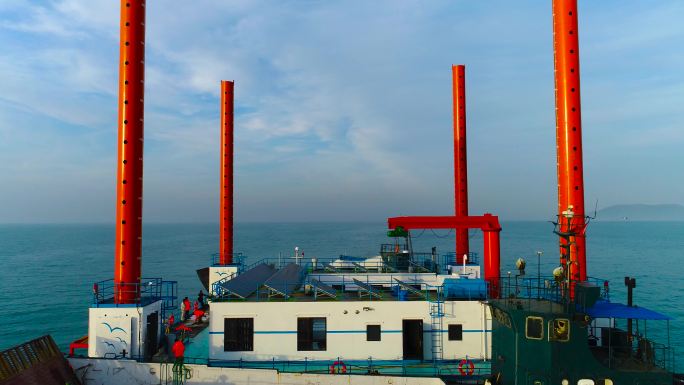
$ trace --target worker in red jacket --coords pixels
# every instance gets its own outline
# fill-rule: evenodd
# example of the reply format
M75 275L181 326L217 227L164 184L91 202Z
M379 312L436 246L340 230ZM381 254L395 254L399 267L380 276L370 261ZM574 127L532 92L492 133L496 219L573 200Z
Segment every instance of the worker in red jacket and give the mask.
M175 357L174 365L173 368L174 372L175 372L178 366L182 366L184 361L184 355L185 347L182 341L183 340L177 339L172 347L172 351Z
M189 301L188 297L183 298L183 302L185 306L185 310L184 319L188 319L190 317L191 305L190 301Z

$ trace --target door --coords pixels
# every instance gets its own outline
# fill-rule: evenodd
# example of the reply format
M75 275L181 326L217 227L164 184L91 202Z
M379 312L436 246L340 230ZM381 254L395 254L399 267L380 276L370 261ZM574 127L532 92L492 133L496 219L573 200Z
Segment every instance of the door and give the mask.
M423 320L403 320L403 326L402 330L403 338L403 358L407 360L423 360Z
M147 316L146 325L145 348L144 355L146 359L150 359L157 352L158 348L158 343L159 321L158 312L155 312Z

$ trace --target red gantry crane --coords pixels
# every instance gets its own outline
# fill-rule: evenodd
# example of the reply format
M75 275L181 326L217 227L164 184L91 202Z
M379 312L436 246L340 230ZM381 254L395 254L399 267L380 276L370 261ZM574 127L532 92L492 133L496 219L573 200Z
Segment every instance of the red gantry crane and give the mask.
M465 65L454 65L452 69L454 128L454 168L455 216L428 216L394 217L388 219L388 228L392 230L399 228L408 231L415 229L456 229L456 259L453 263L459 265L464 262L463 255L469 253L468 229L479 229L483 230L484 246L484 278L488 281L490 297L497 298L499 294L500 260L500 234L501 228L497 216L486 214L482 216L468 216L467 179L466 131L465 116Z

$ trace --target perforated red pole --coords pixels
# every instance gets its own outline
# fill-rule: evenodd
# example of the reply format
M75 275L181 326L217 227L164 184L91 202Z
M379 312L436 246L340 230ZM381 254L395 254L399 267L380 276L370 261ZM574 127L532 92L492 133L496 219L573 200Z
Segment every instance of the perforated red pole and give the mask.
M585 216L582 151L582 136L580 94L580 79L577 4L576 0L553 0L553 16L556 124L558 180L558 212L560 216L560 231L578 233L571 241L570 254L570 279L582 281L586 280L586 247L584 231ZM570 210L573 215L569 224L566 218Z
M233 263L233 196L234 191L233 178L234 142L233 144L234 98L234 82L230 81L221 81L221 88L221 186L220 193L221 197L220 204L220 246L219 263L224 265Z
M468 196L467 173L466 130L466 107L465 84L465 65L452 65L453 96L454 166L455 216L468 217ZM468 229L464 228L456 229L456 259L455 263L459 265L463 264L463 256L469 254L469 248Z
M501 228L492 228L488 229L483 229L483 235L484 245L483 249L484 257L484 278L489 284L489 294L491 298L498 298L500 290L499 286L500 278L500 236Z
M119 304L128 304L137 302L140 295L142 220L143 174L144 101L145 18L145 0L121 0L120 38L119 87L117 194L114 281L115 285L115 302Z

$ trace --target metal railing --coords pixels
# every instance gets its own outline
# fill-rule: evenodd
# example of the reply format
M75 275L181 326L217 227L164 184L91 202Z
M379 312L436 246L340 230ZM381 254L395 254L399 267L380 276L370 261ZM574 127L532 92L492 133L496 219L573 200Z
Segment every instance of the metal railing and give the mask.
M247 257L242 254L244 253L232 253L232 261L233 261L232 265L242 265L246 258ZM220 255L219 253L215 253L211 255L212 266L223 266L220 262Z
M568 305L573 302L569 299L570 287L574 287L579 283L575 281L557 280L553 277L543 276L529 276L513 275L509 274L508 276L499 278L498 283L499 298L512 300L546 300L557 304ZM590 277L585 281L596 285L599 289L599 299L609 300L609 287L606 280ZM521 301L522 305L526 301Z
M331 280L329 274L309 274L306 280L283 284L289 295L283 296L261 284L255 284L253 294L248 298L241 298L233 296L219 285L215 285L212 301L217 302L244 301L269 301L273 300L304 301L326 301L338 299L351 300L355 299L372 301L403 300L410 301L419 300L423 301L435 298L441 287L426 283L417 273L411 277L406 274L385 274L371 278L367 276L366 279L358 279L361 283L366 284L366 288L360 287L354 281L358 276L351 274L342 274L334 276L336 279ZM311 282L314 278L333 288L337 294L337 299L326 296L316 295L315 284ZM408 285L414 286L415 292L421 292L421 297L417 298L400 285L395 279L396 278ZM482 300L478 297L474 296L470 298L458 298L463 299ZM403 291L408 293L399 294Z
M664 369L671 372L675 371L675 350L670 346L656 342L640 335L634 335L630 339L627 331L614 327L594 327L591 334L604 336L601 342L601 346L594 346L591 348L597 358L607 367L620 369L624 367L633 369L637 367L643 370L658 368Z
M378 375L422 377L449 377L456 376L462 379L480 379L490 375L491 371L489 362L478 360L470 360L474 366L471 373L469 365L461 365L461 360L438 360L434 361L406 360L374 360L371 356L366 360L346 360L342 357L329 360L311 360L306 358L302 360L263 360L259 361L239 360L223 360L185 357L185 363L194 364L204 364L215 367L223 367L245 369L271 369L286 373L339 374Z
M442 262L443 266L456 265L456 252L448 252L442 255ZM478 253L474 252L469 252L468 254L467 265L479 265L479 258Z
M92 303L96 308L104 305L111 306L119 306L114 299L116 292L131 292L136 293L136 299L133 304L139 305L143 305L155 302L160 300L164 301L163 306L167 309L172 309L176 307L177 293L177 281L165 281L160 278L142 278L140 282L129 282L116 284L113 279L99 281L93 285L93 298Z

